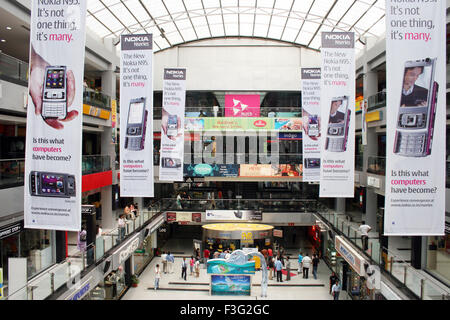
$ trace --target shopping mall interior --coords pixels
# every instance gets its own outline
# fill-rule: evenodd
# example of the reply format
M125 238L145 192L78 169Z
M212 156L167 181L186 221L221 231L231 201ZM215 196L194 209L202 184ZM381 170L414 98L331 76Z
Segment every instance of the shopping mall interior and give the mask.
M332 300L329 276L334 271L342 286L340 300L450 300L450 241L448 226L450 219L450 181L446 171L446 228L443 236L384 236L386 152L386 64L385 1L247 0L224 1L216 0L141 0L88 0L87 5L84 75L82 139L82 220L87 232L86 248L79 248L79 232L24 228L24 185L31 3L26 0L4 0L0 9L0 280L1 300L184 300L203 300L224 298L211 294L211 279L207 269L204 249L214 252L272 249L275 254L280 252L291 261L289 270L283 269L283 283L269 275L266 297L261 297L265 261L254 257L256 269L249 294L235 299L314 300ZM319 182L303 182L302 130L291 129L287 132L261 128L257 135L244 125L230 132L221 120L225 118L225 99L229 94L259 96L259 119L302 119L301 68L321 66L320 35L323 31L352 31L356 33L355 54L355 111L354 198L319 198ZM153 134L154 193L154 197L122 197L120 193L120 127L112 122L113 111L120 117L120 34L153 33ZM168 182L159 180L162 108L163 104L163 69L169 67L182 67L187 69L183 174L184 181ZM317 276L301 277L298 253L319 256ZM379 284L373 289L367 283L368 275L343 257L352 254L360 265L371 265L378 270ZM167 251L173 255L172 273L163 273L157 291L154 282L156 265L162 265ZM200 258L199 275L187 268L187 281L180 276L183 257L189 263L198 250ZM262 155L278 149L279 170L264 170L266 162ZM361 103L368 101L366 146L362 141ZM118 219L129 204L134 204L138 212L120 227ZM210 220L210 211L233 212L237 218L226 221ZM359 227L364 222L371 227L367 244L363 243ZM25 272L12 269L17 258L25 258ZM217 126L197 128L204 118ZM196 170L197 164L204 164L212 170ZM215 175L211 173L218 165L224 169ZM446 159L450 156L450 144L447 140ZM447 103L447 134L450 129ZM447 74L450 70L447 52Z

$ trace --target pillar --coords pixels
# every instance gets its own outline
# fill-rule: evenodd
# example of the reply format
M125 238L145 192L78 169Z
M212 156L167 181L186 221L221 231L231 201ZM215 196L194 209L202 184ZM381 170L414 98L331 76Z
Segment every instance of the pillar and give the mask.
M345 205L346 199L344 198L335 198L335 209L337 213L345 213Z

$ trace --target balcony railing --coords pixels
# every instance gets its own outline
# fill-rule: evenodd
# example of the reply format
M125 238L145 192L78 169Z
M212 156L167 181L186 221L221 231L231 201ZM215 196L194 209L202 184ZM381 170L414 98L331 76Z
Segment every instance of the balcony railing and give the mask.
M69 288L74 285L73 279L80 279L81 275L91 266L100 261L109 251L128 239L129 235L143 227L158 217L161 213L160 203L157 203L147 210L141 210L139 215L136 219L127 221L125 228L121 231L116 228L96 238L95 242L86 247L86 251L79 251L71 255L61 262L52 266L49 270L37 275L36 277L30 280L26 286L21 288L14 292L8 292L8 287L5 288L4 295L6 300L44 300L53 294L65 285Z
M369 234L368 245L368 249L365 253L372 260L372 264L375 263L391 277L398 280L421 300L438 300L447 299L450 295L450 289L446 290L439 286L419 272L403 259L387 248L381 246L378 238ZM319 215L347 238L352 244L363 252L363 249L360 231L350 222L345 214L338 214L321 203L318 203L317 207Z
M233 210L251 210L267 212L316 212L317 203L315 200L301 199L192 199L194 200L182 199L180 202L173 198L164 198L162 201L163 205L162 208L166 211L201 211L218 209Z
M373 95L368 97L368 111L374 110L384 106L386 105L386 93L384 90Z
M0 189L10 188L17 186L22 186L24 183L25 159L5 159L0 161ZM111 164L109 155L83 155L82 158L82 175L103 172L111 170Z
M231 162L237 164L264 164L268 162L263 159L269 160L273 163L278 162L278 164L302 164L303 157L301 153L281 153L277 154L263 153L216 153L212 154L210 150L197 153L184 153L184 164L190 164L207 163L212 164L213 162L222 164ZM224 160L222 161L217 161L217 159Z
M259 117L270 117L287 118L292 117L297 118L302 117L302 111L301 107L277 107L260 107L260 113ZM185 117L225 117L225 108L221 107L215 112L213 106L203 107L198 107L185 106ZM162 111L162 107L154 107L154 119L161 119ZM202 111L202 115L200 115L200 111Z
M386 167L386 158L384 157L370 156L368 158L368 167L367 172L379 175L385 175Z
M110 155L83 155L82 158L82 175L103 172L111 170L111 166Z
M111 97L101 92L96 91L89 88L84 88L83 93L83 103L89 105L109 110L111 110Z
M22 61L10 56L0 52L0 79L1 79L25 86L28 84L27 77L28 67L29 67L28 63Z

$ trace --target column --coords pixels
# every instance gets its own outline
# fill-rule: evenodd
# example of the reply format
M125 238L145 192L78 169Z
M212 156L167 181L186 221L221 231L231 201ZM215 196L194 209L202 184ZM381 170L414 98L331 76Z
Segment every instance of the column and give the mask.
M344 214L345 212L345 203L346 199L344 198L335 198L335 209L337 213L341 213Z
M373 231L376 231L377 227L376 219L377 209L377 195L372 187L366 187L366 198L365 213L363 213L362 218L369 226L371 226ZM365 59L363 69L364 73L363 82L363 93L364 99L367 99L378 92L378 75L376 71L371 70L367 60ZM374 127L371 128L367 127L367 145L363 146L363 172L367 172L369 156L377 156L378 152L378 142L376 130ZM365 38L366 42L364 58L368 56L367 53L369 47L375 42L375 38Z

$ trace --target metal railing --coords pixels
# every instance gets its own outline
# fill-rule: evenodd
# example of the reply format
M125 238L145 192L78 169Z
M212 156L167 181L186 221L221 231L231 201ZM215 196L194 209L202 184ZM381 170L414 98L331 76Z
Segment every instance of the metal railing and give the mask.
M28 83L27 76L29 64L20 60L0 52L0 79L1 79L22 85L26 87Z
M278 164L302 164L303 156L301 153L281 153L277 154L273 153L220 153L213 153L210 151L201 151L203 152L194 153L184 152L184 164L190 164L207 163L211 164L214 162L218 164L232 163L237 164L267 164L269 159L273 164L277 161ZM205 159L211 160L205 163ZM216 161L219 159L223 161Z
M291 117L296 118L302 117L302 110L300 106L296 107L280 107L272 106L268 107L260 107L260 113L259 117L270 117L287 118ZM194 106L185 106L185 117L225 117L225 109L222 105L217 111L214 111L213 106L204 107ZM154 107L154 119L161 119L162 113L162 107Z
M179 201L175 198L162 198L163 207L163 211L202 211L218 209L233 210L251 210L267 212L316 212L316 208L317 203L315 200L303 199L183 199Z
M11 187L22 186L24 183L25 159L6 159L0 160L0 189L11 188ZM109 155L82 155L82 174L88 174L102 172L106 171L111 170L111 164Z
M107 252L128 239L129 235L149 223L161 213L162 215L160 201L148 209L141 210L139 216L132 220L127 221L122 233L116 228L97 237L94 242L87 246L85 251L78 251L70 255L63 261L50 267L49 270L39 274L28 282L27 285L13 292L8 292L8 286L4 292L4 299L9 300L43 300L49 297L65 285L70 289L88 268L101 260Z
M0 160L0 189L24 185L25 159L6 159L4 160Z
M368 165L367 172L379 175L385 175L386 167L386 159L385 157L373 156L369 156L368 159Z
M111 98L110 96L98 91L88 88L84 87L83 92L83 103L93 106L98 107L109 110L111 110Z
M368 97L368 111L374 110L382 107L386 106L386 92L384 91L380 91L375 94Z
M415 294L420 300L434 300L449 299L450 295L450 289L446 289L437 285L433 281L426 277L408 263L403 259L388 249L380 245L379 238L369 234L368 245L368 250L364 250L362 245L361 234L358 229L354 227L345 214L338 214L321 203L317 203L318 213L336 229L340 231L351 243L363 252L389 276L396 279L398 281L411 292Z
M82 174L88 174L108 171L111 170L111 159L110 155L83 155L82 158Z

